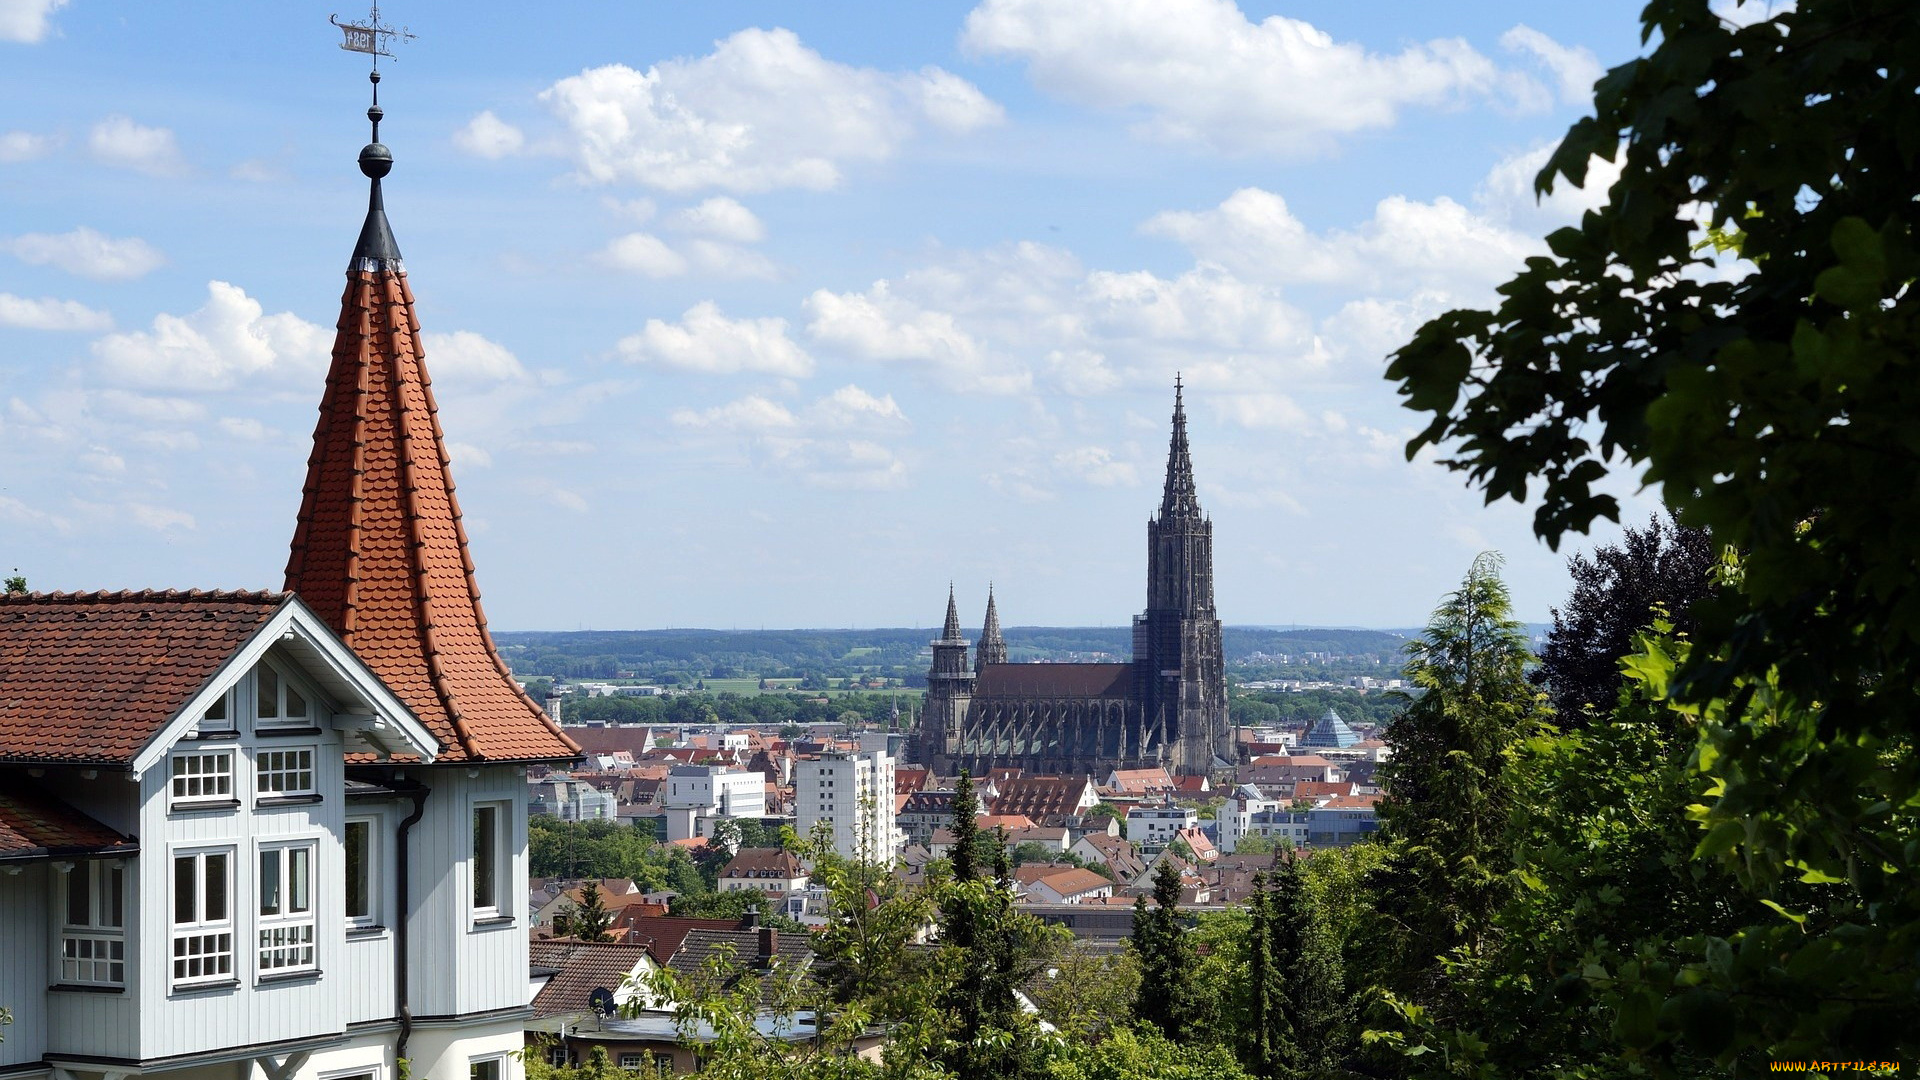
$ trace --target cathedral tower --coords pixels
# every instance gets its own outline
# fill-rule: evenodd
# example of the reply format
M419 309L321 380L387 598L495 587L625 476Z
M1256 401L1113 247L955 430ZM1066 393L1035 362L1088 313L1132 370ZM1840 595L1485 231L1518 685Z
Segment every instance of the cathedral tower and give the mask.
M932 642L933 657L921 725L921 759L931 766L937 775L948 775L955 757L960 753L960 737L975 686L975 672L968 662L968 643L961 632L954 593L951 585L942 636Z
M1172 745L1164 748L1177 770L1190 773L1207 772L1214 757L1230 758L1221 625L1214 608L1211 522L1199 507L1188 443L1182 388L1177 377L1170 446L1162 504L1148 524L1148 591L1146 611L1134 621L1135 696L1145 708L1149 723L1158 726Z

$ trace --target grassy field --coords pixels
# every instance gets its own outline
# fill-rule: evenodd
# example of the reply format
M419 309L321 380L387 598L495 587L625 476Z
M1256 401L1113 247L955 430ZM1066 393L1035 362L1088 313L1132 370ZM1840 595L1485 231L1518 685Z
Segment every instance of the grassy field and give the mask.
M829 697L852 693L892 694L917 696L924 692L919 688L889 687L885 689L844 691L839 690L811 691L799 691L798 678L769 679L767 691L759 690L759 679L754 677L728 679L710 678L704 680L707 694L716 694L725 692L746 696L753 696L764 692L798 692L813 696L824 695Z

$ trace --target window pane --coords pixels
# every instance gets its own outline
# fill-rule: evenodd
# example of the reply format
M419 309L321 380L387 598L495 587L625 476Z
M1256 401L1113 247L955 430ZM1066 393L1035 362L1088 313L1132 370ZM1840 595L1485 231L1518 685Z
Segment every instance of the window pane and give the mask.
M305 717L307 713L307 704L303 696L289 684L285 689L286 699L286 715L290 717Z
M491 908L496 906L495 874L497 809L493 807L477 807L474 812L473 862L474 884L474 907L479 908Z
M351 821L346 823L344 840L345 856L345 889L346 913L349 918L363 918L371 916L369 890L369 853L370 823L365 821Z
M175 892L175 906L174 923L179 924L190 924L197 921L195 896L196 882L196 860L194 856L181 856L174 859Z
M206 721L210 722L208 726L216 728L225 727L228 716L227 696L222 695L203 714Z
M309 883L309 873L311 854L311 848L296 848L288 850L289 868L289 912L305 912L310 910Z
M228 855L224 853L211 853L204 856L205 866L205 900L204 919L209 922L224 922L228 917L227 894L228 872Z
M92 864L83 862L75 865L66 875L67 891L67 926L92 926L88 885Z
M105 893L100 909L107 914L102 920L102 925L113 927L124 927L124 888L125 870L120 867L104 867L102 877Z
M260 901L260 913L264 915L278 914L281 910L280 890L281 886L280 855L279 850L265 850L260 853L260 874L259 879Z
M256 684L257 716L266 719L277 718L281 715L279 709L279 676L271 667L263 663L256 668Z

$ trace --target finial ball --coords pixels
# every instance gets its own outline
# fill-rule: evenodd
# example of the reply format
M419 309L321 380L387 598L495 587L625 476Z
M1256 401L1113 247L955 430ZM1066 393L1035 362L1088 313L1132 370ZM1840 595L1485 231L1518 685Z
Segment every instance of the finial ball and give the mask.
M363 174L373 179L380 179L389 173L393 165L393 158L390 150L382 143L371 143L363 148L359 156L359 165Z
M377 105L374 105L367 110L367 115L370 120L376 123L380 121L384 116L384 110Z

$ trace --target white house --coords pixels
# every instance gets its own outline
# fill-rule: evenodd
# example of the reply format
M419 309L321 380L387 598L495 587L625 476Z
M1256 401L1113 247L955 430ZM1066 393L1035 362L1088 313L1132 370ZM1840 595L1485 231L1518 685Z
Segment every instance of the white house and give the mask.
M1136 805L1128 810L1126 836L1144 852L1151 854L1158 851L1172 841L1180 831L1198 827L1198 812L1191 808L1168 803L1163 805L1151 806Z
M359 162L372 181L369 209L352 256L281 593L124 592L13 596L0 599L0 1002L15 1013L0 1049L0 1075L12 1080L244 1080L476 1080L518 1080L528 1002L526 766L577 761L576 747L513 680L487 632L405 270L383 207L380 183L393 163L376 131Z
M725 818L760 818L766 815L766 779L763 773L738 770L721 766L675 765L670 768L661 800L667 821L667 839L671 841L711 835L713 822Z

